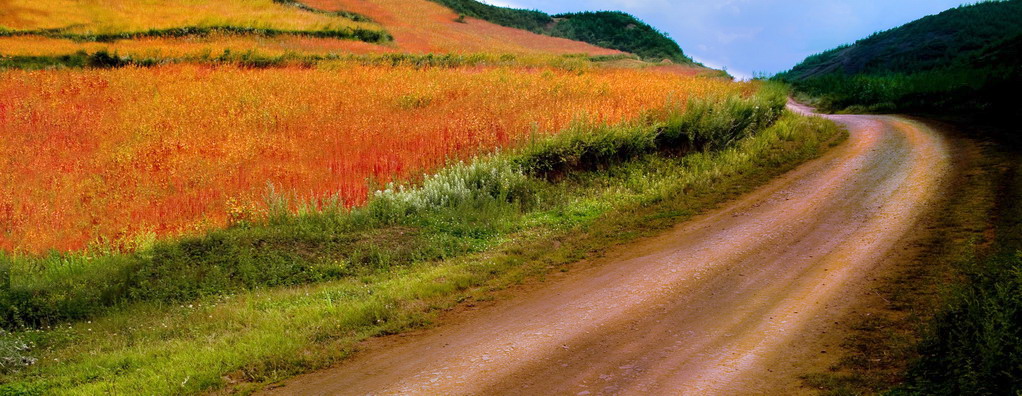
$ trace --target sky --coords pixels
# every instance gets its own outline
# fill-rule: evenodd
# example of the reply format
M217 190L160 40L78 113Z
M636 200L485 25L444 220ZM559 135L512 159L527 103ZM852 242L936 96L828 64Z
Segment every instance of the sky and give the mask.
M714 68L725 68L735 77L748 78L755 73L770 75L789 69L808 56L867 36L874 32L893 28L916 19L967 3L960 0L585 0L486 0L489 4L540 10L553 14L565 12L608 10L625 11L667 33L680 44L685 53L697 61Z

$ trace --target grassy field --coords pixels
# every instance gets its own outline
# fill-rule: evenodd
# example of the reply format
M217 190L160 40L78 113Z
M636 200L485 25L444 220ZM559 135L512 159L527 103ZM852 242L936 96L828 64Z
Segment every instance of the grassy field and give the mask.
M28 1L23 0L9 0L4 2L5 13L0 14L0 32L4 35L36 35L64 37L82 40L105 41L142 35L188 35L187 28L198 30L219 28L225 30L307 33L313 35L342 36L347 35L367 41L385 41L387 35L380 26L354 14L347 15L311 12L273 0L240 1L236 0L193 0L182 2L155 1L137 2L110 1L92 2L61 0ZM356 32L374 36L358 37Z
M592 55L619 55L620 51L568 39L547 36L477 19L460 17L458 13L449 8L429 0L302 0L306 4L318 9L351 11L367 16L384 25L394 38L395 45L405 52L418 53L496 51L518 53L523 52L557 54L584 53Z
M984 175L995 188L989 196L995 205L988 211L985 238L975 238L972 247L952 262L951 271L956 281L944 291L942 305L923 333L924 337L918 349L919 356L910 367L906 383L895 390L899 394L989 395L1004 394L1019 394L1022 390L1022 252L1022 179L1019 175L1022 168L1015 146L1005 147L999 144L988 144L986 151L988 158ZM997 135L986 131L968 131L974 134Z
M69 55L82 51L91 53L101 51L137 58L161 59L210 54L257 52L263 55L300 54L334 55L379 53L452 54L479 53L563 55L567 54L620 55L625 53L581 42L545 36L491 24L477 18L460 24L454 11L426 0L383 0L361 1L310 0L299 2L262 0L253 2L231 1L221 2L191 1L168 7L162 1L152 1L139 4L113 1L95 3L57 0L34 2L17 0L0 18L0 67L5 56L52 56Z
M416 55L491 53L506 55L558 55L581 54L592 56L626 55L619 51L567 39L550 37L477 20L458 22L453 11L427 0L383 0L361 1L311 0L297 2L284 0L232 1L193 0L168 6L167 1L151 1L141 4L113 1L93 2L50 0L38 2L11 0L3 3L4 13L0 14L0 68L19 67L19 62L9 62L9 57L51 57L70 56L83 51L89 53L104 52L137 60L144 59L165 62L173 58L205 58L246 54L262 56L301 55L333 56L359 54L403 53Z
M150 238L200 231L255 217L266 210L263 197L269 184L317 207L331 199L349 206L363 204L369 193L367 179L381 184L430 172L450 161L463 160L482 152L511 147L560 131L575 122L610 124L634 120L648 110L675 104L683 108L690 98L751 93L753 86L652 70L512 66L494 67L467 65L422 68L411 65L360 65L354 61L311 67L286 66L264 69L223 66L176 65L105 70L19 71L0 72L0 135L7 144L0 146L0 225L0 249L37 254L50 249L67 250L132 248Z
M330 364L351 352L357 340L429 324L438 312L468 299L489 299L490 292L565 266L600 250L662 229L753 187L813 156L840 139L841 133L829 122L781 113L785 94L767 87L754 96L723 95L619 124L577 123L564 132L516 150L478 158L467 164L456 164L407 188L387 187L360 209L323 206L290 214L287 195L270 195L267 220L243 223L203 236L163 242L137 253L83 259L61 254L31 260L6 257L1 271L10 273L0 298L8 315L36 328L3 334L0 351L7 351L0 394L180 394L227 387L243 390Z

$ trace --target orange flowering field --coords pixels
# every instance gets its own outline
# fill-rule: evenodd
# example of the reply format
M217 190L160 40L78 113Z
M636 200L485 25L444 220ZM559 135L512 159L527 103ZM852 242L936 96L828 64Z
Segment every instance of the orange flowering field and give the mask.
M365 15L382 24L394 37L396 45L406 52L424 53L433 52L485 51L518 52L524 51L563 54L568 53L585 53L595 55L614 55L622 52L571 40L540 35L526 31L502 26L469 17L462 22L455 22L459 14L430 0L303 0L303 3L318 9L333 11L350 11Z
M209 55L214 57L223 54L225 50L237 53L254 53L265 56L278 56L286 54L303 54L318 55L341 54L369 54L390 53L398 51L392 46L354 40L288 35L269 37L249 35L213 34L206 36L184 37L180 38L168 37L157 37L119 40L112 42L82 42L69 39L35 36L22 36L0 37L0 56L58 56L83 51L90 53L102 51L135 58L172 59Z
M341 63L316 69L301 68L253 69L191 65L106 70L0 71L0 249L36 253L47 249L76 250L98 241L116 245L141 235L171 235L228 224L228 214L260 207L269 184L299 199L313 201L336 195L349 205L361 204L367 197L370 179L378 183L415 176L443 165L448 160L465 158L497 147L520 144L536 133L555 133L579 118L612 124L638 116L642 111L690 97L748 89L741 84L650 70L598 69L583 73L553 68L506 67L414 68L355 66Z
M92 1L72 0L5 0L0 3L4 10L0 14L0 27L16 31L29 31L55 29L71 33L104 34L130 32L191 26L205 27L212 26L231 26L251 28L310 31L358 28L373 30L381 28L375 23L357 22L347 18L308 12L269 0L149 0L145 1L115 0Z
M216 56L228 49L234 52L255 51L263 55L275 56L287 53L312 54L353 54L401 52L408 53L478 53L617 55L622 52L571 40L540 35L470 18L458 23L454 12L428 0L302 0L302 4L328 12L336 11L355 12L369 17L378 23L356 22L346 18L307 11L266 0L248 1L233 0L225 1L194 0L169 6L167 0L139 3L122 1L87 2L68 0L0 0L0 30L25 31L60 28L67 32L101 34L190 26L233 26L247 28L267 28L311 32L341 28L382 29L394 36L394 42L371 43L350 39L309 37L300 35L283 35L271 37L237 34L216 34L204 36L131 38L104 42L77 41L69 38L28 35L0 36L0 56L57 56L82 51L92 52L103 51L139 58L176 58L211 53Z

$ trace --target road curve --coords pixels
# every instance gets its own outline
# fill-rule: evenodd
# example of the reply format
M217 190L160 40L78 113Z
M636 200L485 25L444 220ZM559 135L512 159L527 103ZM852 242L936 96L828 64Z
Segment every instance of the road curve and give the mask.
M850 139L831 151L718 210L694 218L661 235L613 250L598 264L478 312L467 318L359 355L334 368L297 378L267 393L278 394L694 394L757 394L798 393L798 361L821 324L830 324L860 293L866 278L877 269L933 202L952 167L947 141L922 123L895 116L840 115L827 117L849 128ZM808 114L807 108L791 103L791 110Z

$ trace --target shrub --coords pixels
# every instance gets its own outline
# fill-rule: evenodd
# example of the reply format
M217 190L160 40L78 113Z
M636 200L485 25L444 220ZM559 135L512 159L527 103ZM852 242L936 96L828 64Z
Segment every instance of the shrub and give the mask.
M420 187L411 189L391 184L386 189L375 192L374 197L367 206L367 211L375 218L385 223L394 223L408 216L440 208L451 208L484 203L488 201L511 202L526 202L531 198L530 187L532 181L523 172L519 166L500 156L478 160L468 164L461 162L446 168L433 176L426 176Z

